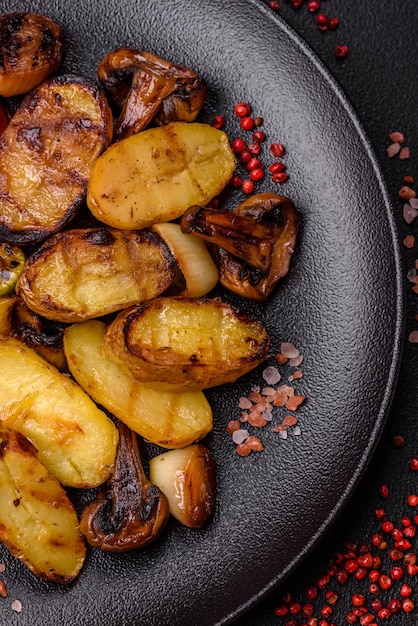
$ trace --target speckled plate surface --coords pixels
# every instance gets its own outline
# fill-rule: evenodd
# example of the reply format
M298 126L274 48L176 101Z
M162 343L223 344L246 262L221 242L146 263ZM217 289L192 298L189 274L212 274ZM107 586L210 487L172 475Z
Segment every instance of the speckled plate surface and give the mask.
M101 624L147 626L203 626L229 623L282 581L326 530L352 492L371 455L388 411L398 371L403 320L403 298L399 245L391 203L370 145L349 103L316 57L285 23L255 0L235 2L192 0L151 1L79 0L2 0L1 11L30 10L43 13L64 25L67 50L64 70L95 78L98 62L109 50L124 44L144 49L197 70L207 81L210 93L201 118L209 122L215 114L223 114L231 137L240 132L232 109L239 100L249 100L256 115L262 116L269 141L280 141L287 147L286 162L291 178L279 191L292 197L301 215L301 234L290 272L267 304L255 305L225 294L226 298L264 320L272 338L272 356L282 341L293 341L304 354L303 377L294 387L308 399L298 411L300 436L291 431L284 441L268 426L261 431L265 452L239 458L225 429L228 420L239 416L238 398L262 382L262 367L235 384L208 392L215 416L215 428L207 442L218 464L218 504L213 522L202 531L192 531L171 522L163 539L147 550L115 556L91 551L79 579L68 587L59 587L37 579L0 547L0 561L6 564L7 599L0 599L0 623L23 626L80 626ZM9 606L15 597L22 602L23 611L16 615ZM259 190L278 189L266 180ZM273 426L284 415L276 411ZM72 491L77 507L83 501Z

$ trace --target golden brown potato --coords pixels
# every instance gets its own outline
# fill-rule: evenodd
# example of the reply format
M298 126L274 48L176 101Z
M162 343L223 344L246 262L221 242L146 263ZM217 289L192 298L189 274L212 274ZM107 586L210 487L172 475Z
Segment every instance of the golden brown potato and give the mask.
M268 356L269 338L266 330L261 322L250 318L230 305L216 299L160 298L122 311L108 327L103 344L107 354L129 367L135 377L142 382L160 381L178 385L179 389L190 390L203 389L234 381L254 368Z
M35 13L25 12L16 12L0 16L0 95L7 97L25 93L38 85L58 69L61 63L63 51L63 35L61 27L49 18Z
M93 162L108 144L111 138L113 124L109 105L100 90L92 81L70 76L63 76L46 81L27 95L0 138L0 238L5 241L24 244L39 241L58 230L74 216L85 197L87 185Z
M172 283L176 264L167 246L158 234L147 231L136 232L120 231L104 227L72 230L58 233L47 240L35 254L27 260L16 290L31 309L47 318L64 322L76 322L104 315L157 296L164 292Z
M199 123L173 122L168 125L143 131L112 145L95 162L89 182L87 196L88 206L95 217L111 227L130 230L141 229L160 222L168 222L182 215L188 207L194 204L206 204L214 197L219 194L229 181L235 168L235 159L226 134L208 125Z
M59 583L68 583L78 576L85 560L86 548L80 531L76 513L62 486L44 467L38 460L35 448L21 435L0 425L0 539L15 557L20 559L32 572L45 579Z
M82 388L98 403L103 406L145 439L164 448L181 448L201 439L212 430L213 422L212 410L204 394L200 391L175 393L168 384L159 383L152 387L141 384L134 378L128 368L114 362L103 354L102 343L106 330L105 324L96 319L69 326L64 332L64 348L70 371Z
M0 423L19 432L37 448L39 461L64 485L75 487L94 487L103 483L109 476L115 460L117 441L117 429L111 420L99 409L82 389L66 375L62 374L28 347L16 339L0 337Z

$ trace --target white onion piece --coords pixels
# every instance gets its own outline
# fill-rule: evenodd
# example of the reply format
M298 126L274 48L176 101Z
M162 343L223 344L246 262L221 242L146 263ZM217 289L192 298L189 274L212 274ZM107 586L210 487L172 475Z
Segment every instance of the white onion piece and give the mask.
M219 279L219 272L208 250L204 241L192 234L186 234L182 232L179 224L173 223L162 223L153 225L153 229L163 238L176 260L184 276L186 284L186 289L180 295L186 297L196 298L201 297L209 293L216 285Z
M149 473L151 483L159 487L168 499L170 513L183 524L191 528L201 528L213 514L216 496L216 465L207 448L200 444L194 444L182 449L175 449L151 458L149 462Z

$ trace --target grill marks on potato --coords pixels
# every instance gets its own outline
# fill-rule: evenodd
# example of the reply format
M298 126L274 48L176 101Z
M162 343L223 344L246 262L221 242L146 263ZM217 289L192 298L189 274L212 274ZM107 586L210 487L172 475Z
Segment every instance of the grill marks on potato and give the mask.
M156 297L165 291L172 283L175 277L176 263L167 246L158 234L150 231L121 231L99 227L88 229L76 229L58 233L47 241L27 262L16 289L29 308L46 318L63 322L77 322L111 313L133 304Z
M189 390L203 389L234 381L254 368L266 358L269 348L269 338L266 330L261 322L250 318L234 307L217 299L200 298L196 299L169 297L159 297L149 302L123 310L108 327L103 343L106 354L129 367L137 380L148 383L157 381L177 385L178 389Z
M4 240L22 244L40 241L60 229L75 215L85 198L88 181L93 163L110 141L112 130L112 121L109 107L102 93L93 82L75 77L65 76L45 82L26 96L1 137L0 145L0 237Z

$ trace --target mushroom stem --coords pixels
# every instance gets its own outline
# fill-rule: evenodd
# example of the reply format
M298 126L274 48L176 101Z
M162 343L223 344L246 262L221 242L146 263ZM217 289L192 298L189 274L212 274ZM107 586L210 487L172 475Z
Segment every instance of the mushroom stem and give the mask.
M169 515L168 501L164 494L146 478L139 451L137 435L124 424L118 421L119 440L114 471L104 490L100 491L97 498L85 506L81 516L80 528L90 545L105 551L121 552L146 546L157 539L165 528Z
M181 220L181 227L184 233L192 233L213 245L219 268L221 282L223 286L240 295L258 301L264 301L272 291L279 280L287 274L296 243L298 228L298 216L295 206L289 198L272 193L255 194L243 202L233 211L227 209L221 210L193 206L186 211Z
M117 141L145 129L153 120L157 125L164 125L174 121L194 121L202 108L206 92L206 86L203 80L192 70L169 62L149 53L122 46L109 54L99 64L98 77L115 102L122 110L115 127L114 136Z

